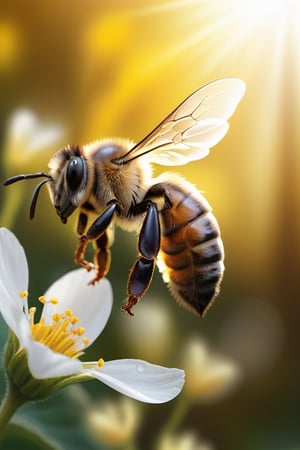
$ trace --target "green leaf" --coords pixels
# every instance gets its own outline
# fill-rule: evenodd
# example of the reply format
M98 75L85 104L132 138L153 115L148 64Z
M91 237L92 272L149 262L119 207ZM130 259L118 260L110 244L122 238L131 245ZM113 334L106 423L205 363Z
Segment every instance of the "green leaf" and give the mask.
M30 430L19 425L12 423L8 426L4 439L1 443L1 449L6 450L12 449L17 450L23 450L27 449L34 450L54 450L59 447L57 447L49 442L45 441L40 435L34 433Z
M46 443L48 447L41 446L40 449L49 448L59 450L94 450L103 448L92 437L88 432L84 424L84 419L87 411L90 405L90 401L83 387L79 385L75 385L66 388L62 391L48 400L24 405L15 415L12 422L38 436L42 442Z

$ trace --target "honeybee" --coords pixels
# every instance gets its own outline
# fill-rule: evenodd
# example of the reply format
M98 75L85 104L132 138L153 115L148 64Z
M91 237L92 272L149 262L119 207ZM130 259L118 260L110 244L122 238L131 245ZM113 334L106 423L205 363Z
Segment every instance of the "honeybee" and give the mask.
M168 166L182 165L206 157L210 148L218 143L225 135L229 127L228 121L245 92L245 83L238 78L225 78L211 82L193 93L185 100L139 143L134 145L130 140L114 138L100 140L87 145L69 145L55 153L49 163L49 172L17 175L5 181L5 186L23 179L43 178L34 191L30 207L30 218L34 217L37 200L41 187L47 184L52 204L64 225L72 213L79 207L77 230L79 237L74 260L89 271L95 268L95 276L89 283L94 284L109 272L110 264L110 248L113 242L114 226L130 231L138 230L138 256L130 271L127 286L127 302L121 309L133 316L132 308L145 294L150 286L156 263L171 293L179 303L199 316L203 316L218 294L224 270L224 252L218 224L207 201L193 185L179 175L172 173L164 173L156 178L152 178L152 163ZM94 262L88 262L85 258L86 249L91 242L95 243Z

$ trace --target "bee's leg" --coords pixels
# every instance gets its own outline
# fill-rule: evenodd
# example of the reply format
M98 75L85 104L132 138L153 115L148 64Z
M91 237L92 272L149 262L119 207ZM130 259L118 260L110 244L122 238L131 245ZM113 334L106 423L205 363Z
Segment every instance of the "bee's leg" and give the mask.
M128 298L126 304L122 306L122 310L127 312L128 314L133 315L132 308L147 291L152 281L156 258L160 248L160 227L157 206L150 200L137 205L137 210L139 215L143 210L146 210L146 214L141 229L138 242L139 255L135 263L130 272L127 287Z
M77 227L77 232L80 236L78 242L77 247L75 251L75 262L85 268L89 271L94 267L94 265L86 260L85 259L85 255L86 249L89 243L89 241L85 235L84 236L84 231L86 227L88 218L86 214L82 211L79 216Z
M109 239L109 237L107 230L113 218L114 214L120 210L119 202L114 201L109 203L109 204L103 213L94 221L85 234L80 236L77 248L75 252L75 262L86 268L88 271L95 267L96 273L95 278L91 280L90 284L94 284L102 278L108 271L110 264L110 252L108 248L113 239ZM88 243L96 241L97 248L94 257L94 264L87 262L84 258ZM83 233L87 222L87 217L83 212L80 215L77 229L78 233Z
M106 275L109 271L111 262L111 253L109 248L112 244L113 239L110 239L110 235L113 233L109 233L109 229L105 230L101 235L96 241L96 247L94 255L94 267L96 271L96 276L88 283L93 285Z
M89 243L89 241L86 236L80 236L78 242L77 247L75 251L75 262L83 267L89 271L94 267L93 263L88 262L85 258L85 255L86 249Z

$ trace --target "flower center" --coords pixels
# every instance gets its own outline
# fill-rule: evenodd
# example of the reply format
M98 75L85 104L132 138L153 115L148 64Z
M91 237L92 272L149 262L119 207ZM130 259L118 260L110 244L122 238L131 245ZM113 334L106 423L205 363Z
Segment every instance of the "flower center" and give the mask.
M59 303L56 298L52 298L49 300L42 296L38 300L44 304L44 314L45 312L45 308L52 308L54 311L52 314L45 314L39 321L35 323L35 318L36 308L32 306L29 310L29 323L32 335L35 340L47 346L56 353L60 353L71 358L79 358L83 353L84 348L89 344L89 339L84 336L85 330L84 328L78 325L79 320L70 309L66 309L63 313L55 312L55 306ZM46 321L45 317L50 317L51 319Z

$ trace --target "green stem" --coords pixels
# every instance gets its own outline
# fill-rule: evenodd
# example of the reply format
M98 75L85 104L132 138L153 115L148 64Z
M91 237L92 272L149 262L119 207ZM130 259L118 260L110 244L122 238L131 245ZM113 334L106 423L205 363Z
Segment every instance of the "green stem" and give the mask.
M10 420L19 407L23 405L26 401L24 397L14 389L10 385L0 407L0 439L2 439L6 428Z
M170 415L167 420L164 424L155 441L154 449L158 448L159 444L163 437L167 434L171 434L177 431L180 425L184 419L190 407L190 403L188 397L182 393L177 399L176 403Z
M175 407L172 412L165 424L163 428L163 432L168 433L173 432L178 429L179 426L183 420L187 413L190 405L187 396L185 396L183 392L178 398L177 405L176 403Z

